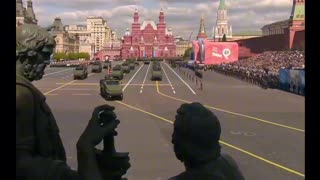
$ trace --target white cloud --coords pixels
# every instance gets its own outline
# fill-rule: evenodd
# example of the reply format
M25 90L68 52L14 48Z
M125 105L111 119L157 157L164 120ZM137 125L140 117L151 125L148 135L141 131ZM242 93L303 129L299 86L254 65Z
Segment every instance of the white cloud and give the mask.
M34 0L34 8L40 25L45 26L51 24L56 16L61 17L64 24L85 24L87 16L101 16L107 20L111 28L118 30L119 35L123 34L126 28L131 29L131 25L133 18L134 9L138 7L141 24L144 19L153 19L157 24L160 7L160 0L149 0L145 1L139 0ZM246 30L259 30L263 25L274 22L287 19L289 18L292 4L291 0L226 0L226 4L228 9L229 24L231 24L234 32ZM201 15L205 15L206 28L208 35L211 35L212 26L215 22L217 9L219 4L219 0L167 0L168 7L165 11L167 25L172 28L174 34L178 34L187 37L193 31L194 38L198 32Z

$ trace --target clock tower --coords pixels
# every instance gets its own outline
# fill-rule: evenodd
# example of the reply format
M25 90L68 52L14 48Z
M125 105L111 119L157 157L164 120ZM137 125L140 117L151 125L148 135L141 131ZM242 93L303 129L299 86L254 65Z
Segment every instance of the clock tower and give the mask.
M300 31L305 30L305 0L293 0L293 4L290 17L291 27L289 28L290 36L290 50L293 44L293 41L296 31Z

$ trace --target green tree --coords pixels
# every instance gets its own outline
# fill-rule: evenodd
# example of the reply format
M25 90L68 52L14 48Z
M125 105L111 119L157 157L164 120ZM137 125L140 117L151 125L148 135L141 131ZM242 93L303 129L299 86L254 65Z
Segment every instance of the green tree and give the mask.
M186 49L183 56L183 59L190 58L192 50L192 47L190 47Z
M66 54L62 52L58 52L54 53L54 57L53 55L54 60L57 60L58 61L62 59L66 59Z
M67 54L67 59L72 60L76 59L76 54L71 52Z
M226 34L224 34L222 38L222 42L227 42Z
M90 58L90 54L86 52L80 52L78 58L83 59L89 59Z

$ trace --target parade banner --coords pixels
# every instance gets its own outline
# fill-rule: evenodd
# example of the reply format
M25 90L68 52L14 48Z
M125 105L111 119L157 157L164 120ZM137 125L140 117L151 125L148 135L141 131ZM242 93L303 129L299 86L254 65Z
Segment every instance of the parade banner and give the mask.
M192 42L193 46L194 58L191 59L194 60L198 63L201 63L207 65L226 63L228 63L238 61L239 55L239 48L238 43L234 42L215 42L209 41L206 39L200 39Z
M235 42L210 42L205 40L205 59L203 63L207 65L215 64L228 63L238 61L239 55L239 48L237 43Z

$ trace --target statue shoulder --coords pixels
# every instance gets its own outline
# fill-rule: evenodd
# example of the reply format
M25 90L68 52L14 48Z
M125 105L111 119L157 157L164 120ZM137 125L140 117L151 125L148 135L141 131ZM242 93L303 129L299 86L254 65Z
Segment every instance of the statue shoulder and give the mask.
M34 97L31 89L27 87L16 84L16 110L18 111L17 113L21 111L22 109L26 110L31 109L33 109L34 99Z

